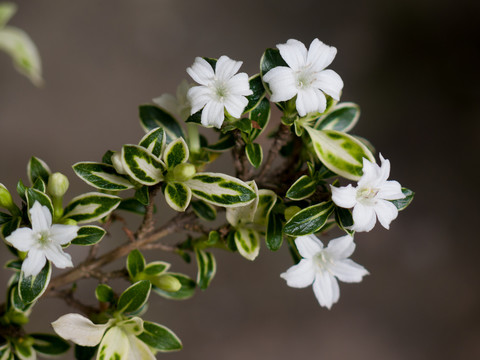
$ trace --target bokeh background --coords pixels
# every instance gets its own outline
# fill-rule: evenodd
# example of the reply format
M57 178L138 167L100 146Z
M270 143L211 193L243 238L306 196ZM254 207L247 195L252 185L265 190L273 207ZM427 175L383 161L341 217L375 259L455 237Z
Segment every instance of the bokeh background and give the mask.
M184 342L184 351L157 356L168 359L289 359L294 358L345 359L480 359L480 295L478 183L480 127L479 28L480 2L472 0L442 1L418 0L384 1L265 0L221 1L150 0L18 1L19 12L10 23L27 31L41 50L46 85L40 90L14 71L7 56L0 53L0 181L13 191L19 178L26 180L26 163L32 154L45 160L53 170L67 174L71 180L70 197L90 189L74 176L71 166L74 162L99 159L106 149L119 149L123 143L135 143L142 135L136 107L165 92L173 93L196 56L218 57L225 54L244 63L241 69L249 74L256 73L263 50L294 37L308 44L316 37L339 50L332 67L346 82L342 100L361 104L362 118L353 132L370 140L392 164L392 178L417 192L414 203L393 222L389 232L378 226L370 233L357 234L354 259L372 273L360 284L341 284L341 300L329 311L318 306L311 289L290 289L278 275L292 265L286 247L272 254L263 245L259 259L251 263L237 255L218 253L218 273L209 290L181 303L154 297L146 318L169 326ZM58 316L71 310L59 300L40 301L27 329L31 331L47 331ZM153 252L147 255L148 260L165 259L173 262L173 269L195 276L195 265L185 265L181 260ZM80 298L93 301L94 280L80 283ZM112 246L125 240L119 231L104 241ZM231 171L231 160L226 156L216 170ZM4 289L9 273L2 269L0 289ZM78 249L74 256L78 263L86 252ZM2 262L9 257L5 249L0 254ZM128 284L118 282L118 289Z

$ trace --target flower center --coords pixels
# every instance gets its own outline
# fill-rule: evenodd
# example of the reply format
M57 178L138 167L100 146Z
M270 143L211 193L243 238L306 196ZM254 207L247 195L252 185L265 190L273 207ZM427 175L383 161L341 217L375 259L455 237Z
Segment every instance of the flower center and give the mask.
M324 251L320 251L320 252L316 254L313 258L314 263L317 269L318 270L322 272L324 271L328 271L328 266L333 263L333 261L329 254Z
M372 188L366 187L368 188L363 188L358 190L356 196L357 200L362 203L367 204L371 204L375 201L375 197L376 197L379 191L380 190L376 188Z
M307 65L295 73L296 86L299 89L309 88L316 79L316 73Z
M217 98L217 100L223 102L225 99L229 94L229 89L227 85L224 81L218 80L216 80L214 84L215 94L215 95Z
M50 239L49 232L47 231L42 231L37 233L36 232L36 237L40 245L45 245L49 243L53 241Z

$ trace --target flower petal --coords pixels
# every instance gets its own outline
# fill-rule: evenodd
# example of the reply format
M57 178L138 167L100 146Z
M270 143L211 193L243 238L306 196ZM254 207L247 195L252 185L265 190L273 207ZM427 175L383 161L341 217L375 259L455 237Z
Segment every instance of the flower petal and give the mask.
M38 275L45 265L46 263L46 258L43 251L33 248L29 250L27 257L23 261L21 269L24 273L25 277Z
M317 78L313 85L317 87L322 90L322 91L336 100L340 100L340 95L344 85L343 81L339 75L335 71L331 70L324 70L317 74Z
M215 68L215 72L217 79L222 80L227 80L237 73L243 63L242 61L236 61L231 59L227 56L221 56L217 61Z
M204 59L200 57L196 57L193 65L186 70L188 74L192 77L193 80L202 85L207 85L214 79L215 75L214 71L211 65Z
M130 346L127 335L120 327L113 326L106 332L102 340L98 349L97 359L103 359L107 360L116 359L130 359L129 355L130 351Z
M362 176L358 182L357 188L369 187L370 188L375 188L377 184L378 180L380 176L380 167L376 163L372 162L365 158L363 158L363 165L362 172L363 172Z
M363 276L368 275L368 271L362 266L356 263L350 259L346 259L342 260L336 261L329 266L329 270L340 280L344 282L351 283L357 283L362 281Z
M34 246L37 241L35 234L32 229L26 227L20 228L15 230L12 234L5 238L5 240L17 249L21 251L28 251Z
M195 113L204 107L212 98L212 90L205 86L194 86L188 90L187 96L191 105L191 114Z
M337 53L337 49L332 46L328 46L318 39L314 39L310 45L308 52L307 61L314 70L319 71L323 70L331 64Z
M210 100L205 106L202 112L201 118L201 122L203 126L209 127L214 126L221 129L224 119L224 104L218 101Z
M335 239L333 239L329 242L327 247L325 251L330 254L333 259L338 260L344 259L349 257L354 251L356 246L353 241L353 237L349 235L346 235Z
M129 353L128 360L156 360L156 358L153 354L149 347L142 341L132 334L127 334L128 341L130 349L129 348Z
M311 234L311 235L300 236L295 239L295 244L300 254L303 258L310 259L323 249L323 244L315 235Z
M234 76L227 82L228 92L230 94L247 96L253 94L253 91L250 89L249 84L248 75L245 73L239 73Z
M330 185L331 190L332 194L332 201L338 206L344 208L350 208L354 207L357 202L356 197L356 189L350 184L345 187L335 187Z
M339 288L337 280L328 272L322 272L316 274L315 280L313 284L313 290L316 297L320 305L326 307L330 309L332 305L338 301L339 297Z
M60 245L51 243L45 247L43 251L46 258L52 262L57 268L73 267L73 262L72 264L71 256L63 251Z
M297 95L296 104L296 108L300 116L304 116L309 113L316 112L324 112L326 105L326 100L324 95L317 89L309 87L311 88L304 88L299 90Z
M294 97L298 93L298 89L296 88L296 84L293 70L287 67L280 66L272 69L263 76L263 80L269 84L270 89L272 93L271 100L273 102L286 101Z
M247 98L243 96L231 95L225 99L225 103L224 105L229 114L233 116L235 118L240 118L244 110L248 103L248 102Z
M398 215L398 210L394 204L386 200L378 200L374 207L377 216L379 221L384 228L389 229L390 224Z
M405 198L405 194L403 194L401 190L401 186L397 181L391 180L392 181L387 181L382 184L377 194L377 198L381 199L390 200L394 200L401 199Z
M50 229L49 234L49 239L56 244L63 245L67 244L77 237L77 232L78 234L79 227L75 225L54 224Z
M357 203L354 208L352 212L354 223L353 227L352 225L352 230L360 232L364 231L365 232L372 230L376 222L376 217L374 208L371 206L367 206L360 203Z
M315 270L313 261L305 259L302 259L298 264L291 267L284 273L280 274L280 276L287 281L287 285L291 287L298 288L304 288L312 284L314 280L315 274Z
M379 185L387 180L390 174L390 161L384 158L380 152L380 156L381 164L379 173Z
M106 330L110 324L110 322L103 324L95 324L87 318L79 314L71 313L62 316L52 323L52 326L55 332L61 337L67 340L70 340L75 343L82 346L95 346L99 344Z
M32 229L35 233L44 231L49 230L52 223L52 216L49 210L46 206L42 206L37 200L34 204L29 211L31 219L32 225Z
M294 70L298 70L306 64L307 58L307 50L304 44L299 41L294 39L289 39L286 44L278 44L277 47L279 50L282 57L289 66L291 68Z

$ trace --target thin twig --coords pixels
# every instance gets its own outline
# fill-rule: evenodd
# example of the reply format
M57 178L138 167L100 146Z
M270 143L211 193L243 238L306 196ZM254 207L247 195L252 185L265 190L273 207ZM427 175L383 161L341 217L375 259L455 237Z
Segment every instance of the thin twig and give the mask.
M65 290L61 291L53 290L48 293L48 296L61 298L70 306L78 310L87 315L91 315L99 311L95 307L84 304L79 300L74 298L73 291L71 290Z
M288 126L281 124L272 145L270 149L266 160L263 164L256 179L258 182L262 181L268 172L275 159L278 155L281 149L287 142L290 137L290 130Z

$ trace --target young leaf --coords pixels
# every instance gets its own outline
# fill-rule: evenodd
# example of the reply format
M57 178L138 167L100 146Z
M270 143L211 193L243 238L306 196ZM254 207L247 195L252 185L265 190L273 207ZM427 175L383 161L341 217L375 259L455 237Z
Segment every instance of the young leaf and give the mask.
M283 241L283 222L281 214L276 214L270 211L268 218L267 230L266 232L265 239L268 250L274 251L278 250L281 246Z
M317 232L323 227L331 213L334 211L334 207L332 202L322 202L322 203L311 206L304 209L295 214L284 226L284 234L292 236L298 236L310 234Z
M254 201L249 204L244 206L240 206L232 208L226 208L226 218L228 222L232 225L236 227L241 223L246 224L250 223L253 221L258 204L258 195L257 195ZM249 181L247 184L251 187L256 194L258 194L258 189L257 185L256 185L255 181Z
M3 224L0 228L2 237L5 238L8 236L20 226L22 219L21 217L13 217L11 220ZM15 249L15 255L17 254L16 251L18 250L10 246L7 248L11 249Z
M262 189L258 191L258 203L256 211L254 216L253 223L264 226L267 225L269 215L271 211L277 200L277 195L272 190Z
M101 163L91 162L80 162L73 165L73 169L78 176L88 184L100 190L115 191L127 190L134 187L132 183L125 176L118 174L113 166Z
M257 168L261 165L263 158L263 153L261 145L257 143L248 143L245 148L248 161L256 168Z
M139 113L141 124L145 131L149 131L159 127L162 127L165 131L168 143L175 139L181 137L185 137L183 130L173 116L168 113L162 109L158 107L150 105L143 105L139 107Z
M397 207L398 211L401 211L405 209L412 201L414 197L415 193L411 190L402 187L401 189L403 194L407 197L404 197L406 198L395 200L390 201Z
M12 216L11 215L0 212L0 226L4 224L5 223L9 222L12 218Z
M27 188L25 193L27 200L28 207L29 209L38 201L42 206L46 206L49 210L52 215L54 211L53 209L53 205L51 199L44 193L36 189ZM29 215L30 217L30 212Z
M215 152L223 152L228 150L234 147L235 145L235 140L234 136L230 133L228 133L224 135L215 143L207 146L206 145L205 149Z
M245 228L239 228L235 233L234 238L237 249L242 256L247 259L252 261L258 256L260 248L259 237L258 233L254 230Z
M260 129L254 126L250 134L250 141L254 141L263 131L267 126L270 119L271 113L271 108L269 100L267 98L263 98L260 102L256 107L256 108L251 111L249 115L249 119L253 122L256 122L260 128Z
M111 195L93 192L75 197L67 206L64 211L64 218L71 218L79 223L92 222L98 220L108 215L120 205L121 198Z
M51 274L51 265L48 260L45 265L41 271L35 276L25 277L23 272L21 272L19 282L19 289L18 289L20 297L23 302L28 304L33 302L39 298L45 291L47 287L50 280Z
M192 193L191 189L182 183L178 182L168 182L165 188L165 198L167 202L170 207L177 211L183 212L187 208L189 204L191 199Z
M69 343L64 340L58 336L54 335L48 334L33 333L28 335L34 339L33 347L38 353L49 356L54 356L63 354L68 351L70 347Z
M292 200L300 200L305 199L312 195L316 190L317 182L307 175L303 175L289 188L286 194L286 197Z
M22 199L22 200L26 202L26 195L25 195L27 187L23 184L22 180L19 180L17 184L16 190L18 194Z
M187 276L183 274L175 273L168 273L168 274L177 278L180 282L182 286L181 289L175 292L170 292L160 289L156 287L153 287L153 291L159 295L163 297L168 299L179 300L187 299L193 296L195 291L196 282Z
M358 105L350 102L338 104L328 113L318 119L314 126L315 129L320 130L334 130L344 132L348 132L355 126L358 121L360 114L360 109Z
M187 161L189 157L189 150L187 144L183 138L178 138L170 143L166 148L163 155L165 163L167 168L171 169L178 165Z
M112 288L109 286L105 284L100 284L96 287L95 292L95 294L98 301L107 303L111 303L114 301L115 295Z
M210 283L215 275L216 271L216 262L214 256L210 253L199 249L195 249L195 253L197 261L198 272L197 273L197 283L199 287L203 290L207 289Z
M149 346L154 349L161 352L165 352L176 351L182 349L182 344L179 338L169 329L161 325L152 322L144 321L143 325L145 330L137 337L142 341Z
M192 208L196 215L208 221L212 221L215 220L216 216L216 209L211 205L201 200L193 200L195 201L191 201Z
M45 184L48 183L49 175L50 177L51 172L48 166L44 161L40 159L35 157L31 157L28 163L27 168L27 173L29 180L32 186L34 184L37 178L41 178Z
M252 95L247 96L248 103L243 112L244 114L254 109L259 103L265 95L265 90L260 74L256 74L249 79L249 86L253 93Z
M70 242L75 245L79 245L88 246L93 245L97 243L102 240L106 233L106 232L103 228L96 226L83 226L78 230L77 237Z
M166 169L165 164L143 147L135 145L124 145L122 148L122 160L124 164L125 171L136 181L144 185L154 185L163 180L163 173Z
M164 273L170 268L170 264L166 262L160 261L153 261L155 262L148 263L142 271L145 275L150 276L157 276Z
M226 207L244 206L253 201L256 197L255 192L244 182L228 175L216 173L198 173L190 179L183 183L192 190L193 195L198 198L211 204Z
M16 341L12 344L14 345L15 353L16 357L12 357L12 359L31 360L36 360L36 353L33 348L28 342L20 341Z
M146 263L144 258L140 251L136 249L135 249L130 252L130 253L127 258L127 270L129 274L131 279L135 279L136 275L144 271Z
M160 157L162 154L166 144L166 134L163 128L159 127L152 130L145 135L140 141L139 145L145 148L152 153L155 157Z
M45 193L47 187L44 181L39 177L35 180L35 181L32 187L32 188L37 190L43 193Z
M118 311L122 313L131 313L136 311L140 309L145 303L148 299L149 293L150 295L151 285L150 281L146 280L142 280L132 285L123 292L120 296L117 306Z

